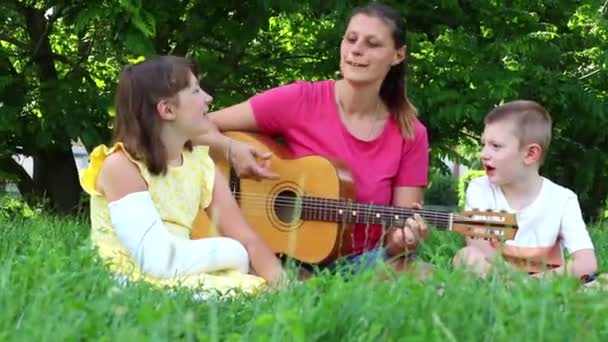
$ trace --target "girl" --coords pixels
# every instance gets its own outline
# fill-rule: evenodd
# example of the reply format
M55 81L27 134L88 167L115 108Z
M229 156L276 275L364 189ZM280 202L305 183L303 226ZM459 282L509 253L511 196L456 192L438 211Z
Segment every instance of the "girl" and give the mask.
M114 144L109 148L102 145L93 150L89 167L84 171L81 180L84 190L91 195L92 241L102 258L108 262L112 271L133 280L142 279L160 285L180 285L225 291L234 288L251 291L266 283L275 284L284 276L280 262L263 242L245 222L223 176L217 172L205 146L192 146L191 139L208 131L209 123L205 116L212 98L199 87L196 67L188 59L172 56L159 56L125 68L120 77L115 101L116 117L114 128ZM223 236L190 241L191 225L199 208L205 208L217 224Z

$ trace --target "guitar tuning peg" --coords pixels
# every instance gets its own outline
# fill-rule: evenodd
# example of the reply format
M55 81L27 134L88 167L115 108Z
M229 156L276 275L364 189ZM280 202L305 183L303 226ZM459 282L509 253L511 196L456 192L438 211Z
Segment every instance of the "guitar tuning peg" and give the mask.
M486 212L493 212L493 210L491 209L486 209Z
M501 212L500 213L506 214L507 212L508 214L507 210L503 209L499 211Z

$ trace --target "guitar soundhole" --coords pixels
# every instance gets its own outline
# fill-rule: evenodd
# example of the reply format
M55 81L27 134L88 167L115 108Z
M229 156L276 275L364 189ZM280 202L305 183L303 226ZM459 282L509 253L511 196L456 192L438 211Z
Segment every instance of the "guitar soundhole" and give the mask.
M301 216L301 199L295 192L288 190L284 190L279 193L276 197L274 203L274 210L277 217L284 223L290 224L298 220Z

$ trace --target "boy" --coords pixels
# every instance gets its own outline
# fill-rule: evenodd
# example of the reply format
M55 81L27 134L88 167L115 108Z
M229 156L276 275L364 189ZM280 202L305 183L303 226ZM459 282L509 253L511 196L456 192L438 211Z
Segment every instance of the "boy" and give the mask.
M519 228L514 239L499 247L496 242L477 239L467 239L467 246L460 250L453 259L454 266L465 265L483 276L491 269L491 263L498 253L515 268L526 271L538 277L554 274L565 274L575 276L587 282L597 269L597 263L593 245L583 220L576 194L540 175L539 171L550 143L552 121L549 114L538 102L519 100L504 104L490 112L484 120L485 126L481 141L482 145L481 160L486 172L486 176L472 180L467 188L466 197L466 209L481 209L504 210L515 213ZM563 248L571 254L571 260L564 262Z

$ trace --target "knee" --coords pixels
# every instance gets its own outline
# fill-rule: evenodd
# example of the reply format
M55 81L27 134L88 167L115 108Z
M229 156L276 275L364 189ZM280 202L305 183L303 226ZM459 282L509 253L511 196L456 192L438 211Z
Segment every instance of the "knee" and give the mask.
M230 238L223 237L222 239L224 240L221 248L226 254L227 258L232 261L239 270L243 273L249 273L249 254L247 250L243 244L237 240Z

